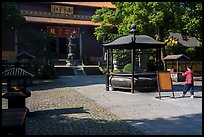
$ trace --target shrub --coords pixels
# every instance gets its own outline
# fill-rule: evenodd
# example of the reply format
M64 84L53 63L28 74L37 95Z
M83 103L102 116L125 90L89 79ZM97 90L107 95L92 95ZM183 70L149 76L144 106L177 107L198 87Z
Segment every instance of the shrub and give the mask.
M114 74L115 73L120 72L123 70L117 69L113 69ZM107 72L107 68L103 67L105 68L102 68L103 72L103 74L106 74ZM109 72L111 72L111 69L109 69Z
M125 65L123 69L123 72L130 72L132 70L131 65L130 63L129 63Z
M35 75L36 75L36 78L43 79L52 79L57 78L57 75L55 70L53 66L49 65L43 65L39 66Z
M121 70L116 68L114 68L113 71L114 73L121 72Z

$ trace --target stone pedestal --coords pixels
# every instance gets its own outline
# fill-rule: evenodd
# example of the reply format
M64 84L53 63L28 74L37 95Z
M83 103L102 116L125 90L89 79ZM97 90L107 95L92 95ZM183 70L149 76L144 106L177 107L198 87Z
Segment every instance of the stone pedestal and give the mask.
M8 99L8 109L13 108L24 108L26 107L26 103L25 102L26 98L31 96L31 95L30 91L25 91L27 92L26 94L20 91L15 91L17 92L8 92L3 95L2 98Z

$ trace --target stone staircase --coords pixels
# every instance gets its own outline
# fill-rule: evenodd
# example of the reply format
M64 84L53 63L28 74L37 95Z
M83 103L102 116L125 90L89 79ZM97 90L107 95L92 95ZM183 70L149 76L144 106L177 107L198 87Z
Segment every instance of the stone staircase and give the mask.
M85 70L86 75L103 75L103 74L99 66L83 66L84 72Z
M84 71L83 67L72 67L74 71L76 77L77 76L82 75L86 75L86 73Z
M103 74L99 66L70 66L62 65L64 66L60 65L62 66L55 66L55 70L56 70L58 76L78 76L93 75L103 75Z
M59 66L55 67L56 72L58 76L74 76L75 74L74 70L72 69L74 68L63 66Z

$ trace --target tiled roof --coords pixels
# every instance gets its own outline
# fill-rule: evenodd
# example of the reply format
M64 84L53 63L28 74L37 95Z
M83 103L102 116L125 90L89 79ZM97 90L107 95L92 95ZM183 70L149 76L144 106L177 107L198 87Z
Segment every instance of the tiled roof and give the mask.
M169 38L174 38L178 39L178 43L179 41L183 46L188 47L200 47L199 42L195 37L187 37L185 41L180 33L170 33Z
M63 14L48 12L37 11L21 10L21 15L26 16L39 17L54 18L68 19L79 20L86 20L91 21L91 16L84 15L70 14Z
M164 58L164 60L187 60L191 59L183 54L178 54L180 55L169 55Z
M34 76L34 75L21 68L15 67L16 68L12 68L3 72L2 73L2 77L7 78L33 78Z
M99 23L95 23L91 21L77 20L60 19L56 18L52 18L38 17L24 16L26 19L26 21L30 22L34 22L47 23L63 24L67 24L82 25L94 26L98 26L101 24Z
M83 6L96 7L101 7L105 6L109 8L116 8L115 5L114 5L110 2L52 2L50 3L62 4L77 5Z
M28 58L35 59L36 57L32 55L27 52L22 52L18 54L17 53L16 58L19 59Z

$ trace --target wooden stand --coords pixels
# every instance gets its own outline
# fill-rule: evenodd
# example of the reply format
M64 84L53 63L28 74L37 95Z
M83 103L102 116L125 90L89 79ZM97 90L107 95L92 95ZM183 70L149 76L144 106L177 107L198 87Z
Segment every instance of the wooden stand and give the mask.
M157 79L158 89L159 95L159 99L161 99L161 91L172 91L173 97L174 98L175 98L172 84L172 80L170 76L170 72L161 72L157 71Z

